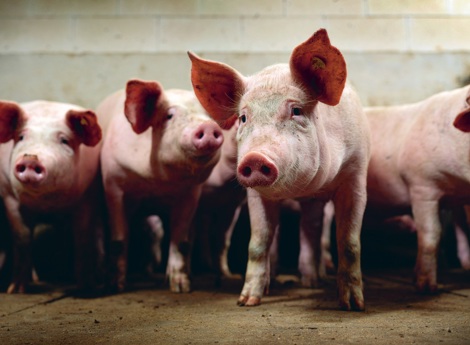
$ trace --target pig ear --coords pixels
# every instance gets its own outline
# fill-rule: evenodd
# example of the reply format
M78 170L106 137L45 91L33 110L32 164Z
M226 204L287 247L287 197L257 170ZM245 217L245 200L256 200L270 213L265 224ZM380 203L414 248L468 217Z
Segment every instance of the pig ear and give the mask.
M101 127L99 125L95 113L89 110L69 110L66 115L66 121L68 126L73 132L81 141L81 142L87 146L95 146L100 142L102 135Z
M14 138L14 134L21 124L23 120L23 113L20 107L17 103L13 102L4 101L0 101L0 143L5 143Z
M464 132L470 132L470 107L463 111L458 115L457 116L454 121L453 124L456 128Z
M229 129L238 118L238 105L241 97L244 92L244 80L242 75L229 66L218 62L206 60L200 58L192 52L187 52L192 63L191 75L191 79L194 91L200 103L214 120L224 129Z
M135 133L140 134L147 130L153 123L157 114L157 111L161 106L163 99L163 87L157 82L134 79L127 82L126 89L126 97L124 111L126 117L130 123Z
M302 85L312 94L315 99L326 104L334 106L339 103L346 81L347 73L345 60L339 50L331 45L326 29L321 29L316 32L306 41L295 48L290 59L290 69L294 80Z

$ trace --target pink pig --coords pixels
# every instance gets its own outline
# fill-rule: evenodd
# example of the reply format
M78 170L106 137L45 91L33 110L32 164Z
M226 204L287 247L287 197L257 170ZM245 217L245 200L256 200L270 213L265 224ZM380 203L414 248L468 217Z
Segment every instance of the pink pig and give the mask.
M125 91L120 91L110 96L99 105L97 112L108 117L112 117L102 150L102 172L110 220L111 234L111 285L118 290L124 290L127 268L127 256L129 224L138 211L150 216L169 213L171 238L167 270L171 292L186 292L190 291L189 268L190 239L189 228L200 197L203 183L208 178L220 155L220 147L224 141L221 129L206 113L197 100L193 92L182 90L165 90L158 82L135 80L129 80ZM158 222L148 221L149 225L159 227Z
M437 288L437 252L442 230L439 218L439 208L444 207L459 207L470 202L470 173L469 156L470 136L461 131L470 131L470 86L454 90L440 93L415 104L396 106L367 108L366 113L370 122L371 132L371 156L368 180L368 210L371 214L385 218L405 214L411 210L418 239L418 251L415 269L417 290L423 292L435 292Z
M337 277L340 307L347 310L364 310L364 305L360 256L360 233L363 214L366 202L366 176L369 157L369 138L368 125L358 97L346 82L346 64L340 51L331 45L326 30L321 29L306 41L295 48L288 64L273 65L250 77L245 77L225 64L201 59L189 52L192 63L192 84L198 99L208 112L225 129L239 119L237 179L247 188L247 196L250 215L251 235L245 283L237 304L251 306L260 304L263 291L268 289L270 269L269 250L275 230L279 223L279 205L282 200L291 198L298 199L301 205L301 228L314 229L312 236L320 248L320 243L324 204L329 200L333 200L336 212L339 264ZM317 249L312 268L318 272L321 252Z
M98 259L96 242L98 218L99 182L98 174L101 134L101 129L96 116L92 111L83 109L75 105L43 101L37 101L19 104L12 102L0 101L0 189L0 193L3 198L8 219L11 227L13 242L13 277L7 293L25 292L32 274L31 244L32 232L37 222L65 219L65 223L61 222L61 226L73 228L75 244L75 263L78 282L81 287L91 287L95 279L93 271Z

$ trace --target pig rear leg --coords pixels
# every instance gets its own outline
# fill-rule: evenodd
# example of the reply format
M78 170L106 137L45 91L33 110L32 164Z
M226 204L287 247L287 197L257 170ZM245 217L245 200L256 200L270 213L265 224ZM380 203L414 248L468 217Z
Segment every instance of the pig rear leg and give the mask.
M195 213L201 192L201 185L191 191L181 199L177 205L171 210L171 229L170 244L167 270L167 274L170 284L170 291L177 293L186 293L191 291L190 272L190 258L193 234L190 233L190 226Z
M362 224L362 220L366 202L366 194L365 183L358 182L355 189L353 181L347 186L343 186L344 190L337 190L334 200L334 207L336 212L338 261L337 278L337 282L340 307L344 310L348 310L362 311L365 307L364 303L362 279L360 260L361 245L360 242L360 233Z
M335 267L332 256L331 251L331 227L333 222L334 214L334 206L332 201L330 201L325 204L324 210L322 230L321 241L321 262L323 267L325 267L327 273L335 273Z
M233 275L229 268L228 259L228 254L231 243L231 238L240 214L241 210L241 206L237 206L233 212L222 213L220 218L215 228L216 234L216 239L215 258L214 262L216 262L217 275L220 277L231 278Z
M107 285L110 290L120 292L124 291L126 285L127 263L128 241L128 219L124 204L124 197L122 192L118 192L112 194L106 191L106 199L108 207L111 234L109 250L109 259Z
M161 264L162 260L162 251L161 247L164 235L163 223L158 215L150 215L145 220L147 225L151 242L151 247L150 245L151 253L151 260L147 267L147 271L150 276L154 275L157 267Z
M325 278L326 274L325 266L322 265L321 254L321 241L324 212L324 207L325 203L320 201L310 200L301 202L300 242L300 248L298 268L301 274L301 285L307 287L317 287L320 279Z
M417 228L418 250L415 268L415 284L418 291L425 293L433 293L437 292L437 257L438 247L442 231L439 216L439 207L437 198L428 197L423 194L421 190L411 190L411 196L413 217Z
M254 306L259 305L264 291L268 292L269 288L270 270L269 251L273 238L274 231L279 225L279 204L276 202L272 202L261 198L256 191L249 189L247 192L250 217L251 235L248 252L248 261L244 285L237 304L241 306Z
M454 216L455 232L457 247L457 255L461 265L465 270L470 270L470 249L468 237L469 231L468 221L466 212L468 212L468 208L466 207L454 211Z

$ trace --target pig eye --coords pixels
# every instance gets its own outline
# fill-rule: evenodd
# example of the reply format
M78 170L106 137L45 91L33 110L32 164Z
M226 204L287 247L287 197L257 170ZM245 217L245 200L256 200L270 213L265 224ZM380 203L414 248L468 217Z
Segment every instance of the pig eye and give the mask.
M24 139L24 135L22 134L21 133L18 137L18 141L22 141Z
M303 115L303 111L302 108L298 107L292 107L291 110L291 116L298 116Z
M173 117L173 114L172 113L168 113L166 119L169 120Z
M69 140L65 138L60 138L60 143L65 145L69 145Z
M244 115L239 116L240 121L243 123L245 123L247 119L246 120L246 115L242 114Z

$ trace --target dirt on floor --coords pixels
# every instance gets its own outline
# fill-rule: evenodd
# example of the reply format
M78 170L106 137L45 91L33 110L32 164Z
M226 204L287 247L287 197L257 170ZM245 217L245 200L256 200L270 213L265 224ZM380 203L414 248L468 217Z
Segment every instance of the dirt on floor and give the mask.
M242 277L223 281L221 286L216 289L214 275L199 275L194 278L194 291L188 294L175 294L169 291L162 275L156 282L135 282L130 284L128 291L115 295L104 295L92 298L74 296L73 289L43 284L34 285L32 293L24 295L14 295L0 294L0 344L245 344L470 344L470 272L456 269L440 273L440 292L432 296L416 294L412 283L412 269L394 270L371 270L364 273L366 312L345 312L339 310L336 295L336 285L333 277L321 289L309 289L300 287L295 276L281 275L259 307L237 307L236 302L243 283Z

